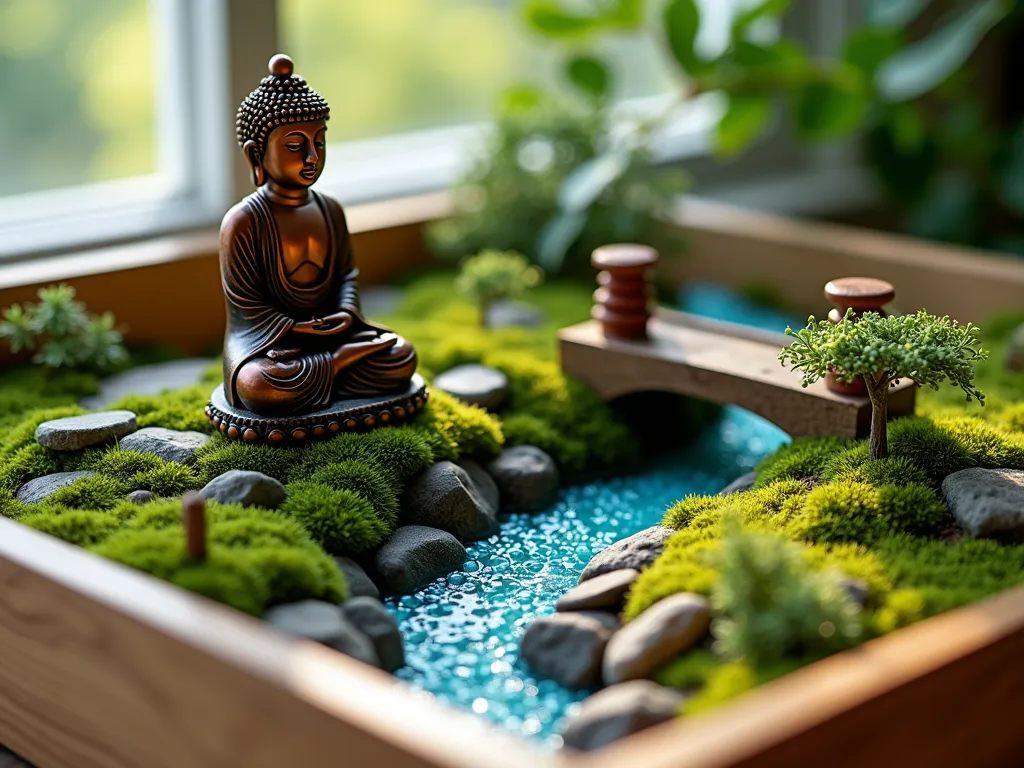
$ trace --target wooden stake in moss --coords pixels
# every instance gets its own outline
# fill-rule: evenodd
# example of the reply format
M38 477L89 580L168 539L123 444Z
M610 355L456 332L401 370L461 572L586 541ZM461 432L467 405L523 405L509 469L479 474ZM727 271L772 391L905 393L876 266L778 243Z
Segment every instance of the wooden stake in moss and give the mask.
M197 562L205 560L207 554L206 515L205 501L199 493L190 492L183 497L183 523L185 531L186 549L187 554L190 559Z

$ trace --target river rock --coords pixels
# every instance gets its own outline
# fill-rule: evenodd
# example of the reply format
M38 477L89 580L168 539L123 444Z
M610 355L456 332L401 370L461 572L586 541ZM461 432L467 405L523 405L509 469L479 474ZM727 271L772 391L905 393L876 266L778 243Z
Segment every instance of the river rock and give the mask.
M320 643L373 666L382 667L371 640L357 630L345 617L341 608L334 604L316 600L305 600L299 602L274 606L263 615L266 621L284 632Z
M127 501L140 506L150 502L156 497L150 490L141 489L130 492L126 497Z
M555 604L556 611L608 610L617 612L621 607L626 594L640 573L633 569L622 569L605 573L581 583L564 594Z
M1005 365L1008 370L1016 372L1024 371L1024 324L1022 324L1015 329L1011 336L1006 354Z
M467 364L454 367L435 377L432 383L434 387L450 394L466 404L478 406L491 411L498 411L506 399L508 388L508 377L499 370L480 364Z
M402 637L396 619L379 600L366 596L351 598L342 604L343 613L355 628L369 639L373 645L384 669L389 672L393 672L405 665Z
M656 603L616 633L609 643L603 661L603 680L608 685L647 677L663 665L688 649L704 636L710 623L711 614L709 600L699 595L688 593L681 593L667 597Z
M585 700L580 709L569 721L562 735L565 746L579 750L595 750L627 736L671 719L679 714L681 708L687 697L681 693L648 680L634 680L609 687L596 693Z
M559 474L553 459L545 452L536 446L522 445L503 450L498 457L488 464L487 469L497 484L501 497L503 509L510 512L530 512L543 510L556 502L559 483Z
M63 418L44 422L38 426L35 437L40 445L55 451L77 451L93 446L113 442L137 430L136 414L125 410L116 410Z
M870 590L867 583L859 579L848 577L842 580L840 584L843 590L852 602L862 608L866 606L870 597Z
M159 427L147 427L139 430L123 438L119 444L121 448L142 453L153 454L168 462L187 463L194 461L196 452L211 438L208 434L192 431L177 431Z
M468 474L477 491L490 508L496 511L500 509L500 493L494 478L478 463L470 459L462 459L456 464Z
M466 558L466 548L450 533L434 528L417 525L406 525L398 528L391 537L375 554L374 565L385 586L399 594L410 594L427 585L436 579L461 568Z
M750 472L736 479L719 492L720 497L749 490L753 487L756 477L756 472Z
M486 313L486 327L493 329L513 327L537 327L545 323L545 315L543 311L534 306L510 299L503 299L492 302L488 307Z
M245 506L256 506L274 510L284 501L286 493L283 485L277 480L259 472L243 470L230 470L210 481L200 492L204 499L217 501L223 504L241 504Z
M490 503L493 498L493 483L490 487L476 483L467 470L449 461L442 461L433 465L413 479L405 491L402 507L402 521L414 525L437 528L450 533L462 540L474 540L488 537L497 531L497 508Z
M349 557L340 556L334 558L346 580L350 597L369 597L377 599L381 596L379 590L361 566Z
M198 384L206 370L214 364L216 360L205 358L186 358L136 367L109 377L99 382L99 389L97 394L84 398L79 402L83 407L93 410L104 408L129 395L156 395L171 390L181 389Z
M974 537L1000 538L1010 540L1024 540L1024 470L1004 469L987 469L974 467L955 472L946 477L942 484L942 492L953 515L966 532Z
M81 479L97 474L91 471L75 471L73 472L63 472L42 476L29 481L20 487L17 493L17 500L25 504L33 504L44 500L61 488L68 486Z
M639 532L615 543L593 557L584 569L579 579L580 583L608 572L623 569L633 569L639 571L650 565L662 553L666 540L676 532L672 529L657 525Z
M611 614L600 612L574 612L557 614L537 619L530 624L521 640L521 656L534 671L569 688L578 689L595 687L601 684L601 664L605 649L619 625L617 618Z

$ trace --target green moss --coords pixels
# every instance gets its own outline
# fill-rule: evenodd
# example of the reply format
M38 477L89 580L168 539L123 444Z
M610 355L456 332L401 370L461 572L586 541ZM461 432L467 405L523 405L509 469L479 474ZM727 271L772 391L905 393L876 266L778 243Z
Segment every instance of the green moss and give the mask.
M753 688L758 684L757 675L750 665L741 661L722 664L710 670L704 687L684 703L682 713L690 715L711 710Z
M313 539L332 555L357 555L380 544L393 531L393 526L378 516L369 501L350 491L333 489L318 483L304 481L291 484L288 488L288 495L279 512L290 515L303 526Z
M85 414L85 410L75 405L68 405L59 407L44 409L35 409L23 414L17 424L5 431L0 439L0 457L13 454L26 447L37 444L35 436L38 426L46 421Z
M803 480L820 476L828 460L838 451L850 445L848 441L833 437L799 438L760 462L756 469L755 487L763 487L779 480Z
M937 423L938 428L964 446L976 466L991 468L1024 468L1024 437L1014 434L976 418L963 416L958 418L941 419Z
M158 468L166 462L154 455L125 449L115 446L108 449L100 449L85 452L76 465L76 469L93 471L111 476L125 482L131 482L137 474Z
M533 445L548 453L560 467L583 469L588 465L589 453L586 443L579 439L567 437L550 423L536 416L526 413L514 413L503 418L502 427L506 442L509 446L524 445Z
M826 481L840 481L864 483L875 486L884 485L928 484L930 480L925 471L903 456L893 455L885 459L869 460L869 446L864 442L835 455L827 461L822 471L821 478Z
M719 495L691 495L678 502L668 510L662 522L664 526L677 529L691 525L696 518L703 516L710 520L717 519L717 514L707 518L708 513L718 513L725 509L734 509L740 512L743 520L749 522L766 518L773 518L787 511L790 500L797 499L807 493L807 486L796 480L782 480L762 487L725 496Z
M85 510L109 510L116 506L131 489L128 484L109 476L96 475L82 478L69 485L57 489L41 503L41 506L56 508L60 507Z
M60 467L56 454L35 443L21 448L6 458L0 466L0 488L15 492L26 482L35 478L60 471Z
M26 514L19 518L20 523L70 543L84 547L96 544L113 534L120 527L120 521L116 515L106 512L83 510L68 510L48 508L44 511Z
M462 403L446 393L436 389L431 392L430 399L410 428L421 435L430 447L435 459L457 460L460 455L486 457L496 455L504 441L499 421L482 409Z
M188 466L171 462L166 462L153 469L136 474L130 482L134 489L148 490L157 496L167 497L183 495L187 491L201 488L203 484L200 480L195 470Z
M211 432L212 428L204 413L204 409L209 400L210 388L206 385L198 385L184 389L171 391L156 395L130 395L111 405L110 409L123 409L133 411L137 416L137 421L140 428L155 426L181 431L197 431L207 433Z
M196 467L199 479L204 484L222 474L231 470L242 470L259 472L286 483L292 470L301 457L301 449L274 447L263 445L255 445L229 440L219 435L216 435L196 453Z
M894 421L888 427L888 446L890 455L900 457L925 471L933 484L939 485L945 477L953 472L974 466L976 462L965 445L952 434L928 419L907 418Z
M269 589L268 606L308 599L315 599L338 603L348 598L348 591L343 574L334 559L317 547L265 547L251 546L244 552L260 574L266 579Z
M369 501L378 517L393 528L398 522L399 500L395 488L394 478L389 478L386 472L371 462L350 460L330 465L320 470L312 477L312 481L336 490L344 490L351 491Z
M434 462L434 454L426 437L409 425L397 428L384 428L365 433L346 433L327 441L312 444L302 451L297 460L292 466L289 474L290 480L304 480L328 466L349 461L357 461L375 465L382 471L397 493L402 489L405 480L429 467Z
M13 492L5 488L0 488L0 516L12 519L19 519L25 512L27 508L18 500Z
M723 663L721 659L709 651L701 649L697 649L688 652L667 664L656 672L653 677L656 682L666 687L682 690L690 690L704 685L713 671Z

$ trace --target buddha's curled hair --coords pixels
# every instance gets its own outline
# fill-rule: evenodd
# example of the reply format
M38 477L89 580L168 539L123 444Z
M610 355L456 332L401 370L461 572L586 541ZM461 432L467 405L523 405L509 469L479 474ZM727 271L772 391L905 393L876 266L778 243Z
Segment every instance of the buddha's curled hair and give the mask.
M241 147L250 139L256 143L260 157L265 150L267 137L274 128L282 124L323 119L329 119L329 107L325 99L308 85L303 77L293 74L292 59L280 53L269 61L270 74L262 79L258 87L245 98L239 108L236 119L237 139Z

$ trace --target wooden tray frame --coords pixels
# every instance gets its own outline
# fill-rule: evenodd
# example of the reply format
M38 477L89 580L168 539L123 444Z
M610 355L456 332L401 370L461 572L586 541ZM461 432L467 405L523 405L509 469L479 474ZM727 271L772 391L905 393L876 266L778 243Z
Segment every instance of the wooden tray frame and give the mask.
M434 704L383 673L324 648L289 638L246 616L0 518L0 741L41 768L263 768L373 765L394 768L463 768L471 766L662 767L774 766L1005 765L1024 763L1024 587L921 623L806 668L763 687L706 716L669 722L589 755L546 754L472 716ZM679 223L692 240L692 256L667 269L669 279L708 277L739 283L786 273L785 298L814 307L823 280L852 273L893 279L906 307L933 301L930 309L980 321L982 309L1024 305L1024 264L866 231L788 220L688 198Z

